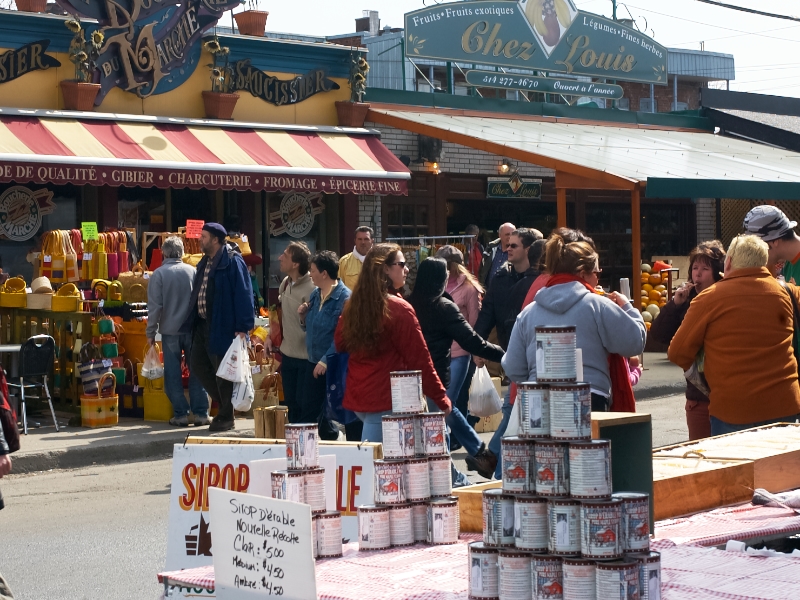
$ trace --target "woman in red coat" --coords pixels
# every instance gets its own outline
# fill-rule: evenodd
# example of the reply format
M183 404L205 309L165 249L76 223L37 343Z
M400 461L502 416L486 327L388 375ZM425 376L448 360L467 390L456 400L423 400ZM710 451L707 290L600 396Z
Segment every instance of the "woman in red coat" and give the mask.
M374 245L367 255L354 290L342 313L335 334L336 351L350 353L343 407L356 413L363 423L362 441L382 442L382 417L392 412L390 373L394 371L421 370L423 391L447 415L451 410L451 403L435 370L414 310L407 302L389 291L403 288L408 271L401 248L397 244L384 243Z

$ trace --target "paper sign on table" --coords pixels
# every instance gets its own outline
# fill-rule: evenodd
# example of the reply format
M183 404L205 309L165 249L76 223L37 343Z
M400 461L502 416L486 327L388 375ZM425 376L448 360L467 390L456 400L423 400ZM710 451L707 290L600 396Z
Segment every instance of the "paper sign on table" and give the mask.
M242 600L278 596L288 600L317 600L314 560L312 550L311 511L308 505L230 491L218 488L208 488L209 500L216 594L219 599Z
M96 222L82 222L81 226L82 230L82 240L98 240L98 228Z
M185 237L191 239L196 239L201 237L201 232L204 225L204 220L186 220L186 230Z

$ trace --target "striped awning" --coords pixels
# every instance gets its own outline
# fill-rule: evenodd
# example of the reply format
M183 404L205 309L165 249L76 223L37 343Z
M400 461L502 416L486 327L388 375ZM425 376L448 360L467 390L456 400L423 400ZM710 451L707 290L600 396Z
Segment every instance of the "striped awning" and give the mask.
M348 131L330 127L241 126L233 123L217 126L204 123L169 122L163 119L73 118L66 116L31 116L2 114L0 118L0 182L157 187L161 188L220 189L406 195L410 172L380 141L378 136L366 130Z

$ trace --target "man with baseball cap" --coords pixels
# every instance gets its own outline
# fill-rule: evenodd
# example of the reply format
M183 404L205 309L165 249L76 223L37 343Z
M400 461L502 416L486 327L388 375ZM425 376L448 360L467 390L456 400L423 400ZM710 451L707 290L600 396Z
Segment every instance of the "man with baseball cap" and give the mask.
M760 237L769 247L768 267L776 275L775 266L783 264L782 274L786 282L797 284L800 280L800 237L794 232L797 222L789 220L787 216L777 207L769 205L762 205L751 209L746 215L743 225L745 232Z

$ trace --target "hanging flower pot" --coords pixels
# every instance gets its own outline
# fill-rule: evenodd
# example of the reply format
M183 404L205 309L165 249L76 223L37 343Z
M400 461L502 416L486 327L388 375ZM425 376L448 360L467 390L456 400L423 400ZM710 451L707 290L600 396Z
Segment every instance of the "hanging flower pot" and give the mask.
M205 109L206 117L211 118L225 120L230 120L237 102L239 98L239 94L208 91L203 91L202 93Z
M267 18L269 13L267 11L247 10L233 15L237 25L240 34L244 35L264 37Z
M17 11L20 11L38 13L44 13L46 10L47 0L16 0Z
M349 127L363 127L368 112L370 108L370 103L343 101L338 101L335 103L337 111L339 125Z
M64 100L64 106L66 110L87 111L94 110L95 100L102 86L98 83L88 83L71 80L64 80L60 82L60 86Z

